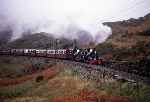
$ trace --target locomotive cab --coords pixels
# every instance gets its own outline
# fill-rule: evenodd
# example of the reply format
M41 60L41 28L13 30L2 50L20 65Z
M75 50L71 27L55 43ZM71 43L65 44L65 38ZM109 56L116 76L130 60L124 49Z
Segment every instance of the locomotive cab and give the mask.
M94 47L94 49L90 49L89 51L87 63L97 65L104 65L104 61L103 60L100 56L95 49Z

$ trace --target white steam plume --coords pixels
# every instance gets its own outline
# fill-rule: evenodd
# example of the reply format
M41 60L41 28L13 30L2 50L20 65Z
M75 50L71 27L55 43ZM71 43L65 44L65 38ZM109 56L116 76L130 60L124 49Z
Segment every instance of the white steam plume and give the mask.
M108 27L101 24L103 23L98 21L99 18L104 16L100 16L101 14L104 15L105 13L104 9L103 9L107 3L109 7L110 0L106 0L99 2L99 0L2 0L0 11L4 11L0 13L0 19L2 19L2 21L0 21L1 24L3 24L3 28L8 26L12 28L13 30L13 39L19 38L22 34L24 32L28 30L32 31L33 33L36 32L46 32L52 34L56 37L63 37L71 39L84 39L84 36L88 36L91 37L84 40L91 40L97 42L101 42L105 40L111 33L111 29ZM108 11L107 8L106 11Z

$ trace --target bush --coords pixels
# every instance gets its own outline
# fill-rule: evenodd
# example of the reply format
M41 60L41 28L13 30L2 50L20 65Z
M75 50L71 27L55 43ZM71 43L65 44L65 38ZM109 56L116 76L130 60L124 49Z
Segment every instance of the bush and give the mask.
M36 78L36 82L40 82L45 78L42 76L43 75L39 76Z

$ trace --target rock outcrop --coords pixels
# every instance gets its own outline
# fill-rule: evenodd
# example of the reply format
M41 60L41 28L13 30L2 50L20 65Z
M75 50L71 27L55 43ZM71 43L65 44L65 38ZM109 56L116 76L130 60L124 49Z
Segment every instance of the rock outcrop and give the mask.
M150 14L147 15L143 17L138 18L140 19L134 19L132 18L128 20L115 22L105 22L104 25L111 27L112 31L112 35L103 43L98 45L97 48L102 55L107 58L110 59L125 60L140 59L146 56L150 55Z

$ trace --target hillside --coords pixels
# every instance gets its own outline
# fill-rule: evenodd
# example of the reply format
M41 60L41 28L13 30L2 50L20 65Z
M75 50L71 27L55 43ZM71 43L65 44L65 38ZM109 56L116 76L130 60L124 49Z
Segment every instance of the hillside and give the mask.
M83 47L89 43L91 43L92 39L92 38L89 33L84 31L80 30L76 33L79 37L79 39L71 39L63 37L59 37L59 38L54 37L54 34L46 33L47 32L32 33L28 32L24 34L24 32L21 37L16 39L12 40L13 37L11 36L13 35L12 32L5 30L7 31L0 32L0 48L32 48L43 49L50 48L48 49L65 48L71 48L75 46L75 45L79 47Z
M86 68L78 66L78 65L75 66L71 64L56 62L53 61L55 60L46 60L42 58L38 58L16 57L18 58L10 57L2 57L2 60L0 60L0 64L1 66L0 70L6 73L0 76L1 80L0 81L0 102L136 102L149 102L150 98L147 96L149 96L150 88L149 86L141 83L137 84L135 83L121 82L121 81L110 78L109 75L105 75L104 77L100 77L103 75L97 73L97 74L92 71ZM139 87L140 84L140 89Z
M104 25L111 27L112 31L112 35L103 43L98 45L97 48L97 49L103 56L105 58L111 60L109 59L116 60L139 60L144 58L150 55L150 14L147 15L143 17L137 18L139 19L134 19L132 18L128 20L115 22L105 22Z
M2 46L4 48L42 48L40 49L45 48L61 48L72 47L73 45L73 41L63 38L61 38L58 40L49 34L42 32L41 33L27 34L22 36L22 37L12 41Z
M8 30L4 30L0 31L0 46L3 46L9 42L12 36L12 30L6 29Z

